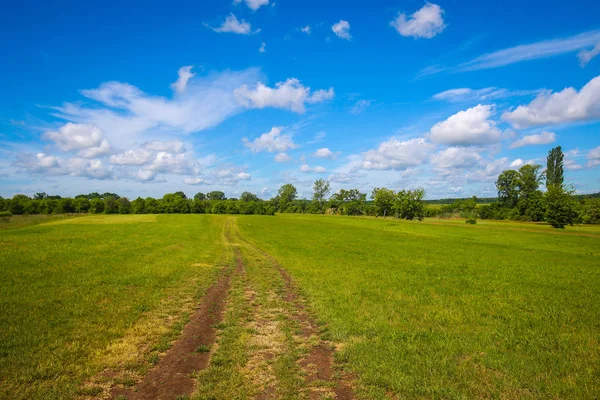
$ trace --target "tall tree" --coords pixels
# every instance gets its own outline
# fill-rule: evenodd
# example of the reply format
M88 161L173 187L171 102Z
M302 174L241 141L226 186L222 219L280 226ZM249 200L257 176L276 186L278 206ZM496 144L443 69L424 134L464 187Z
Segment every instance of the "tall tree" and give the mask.
M506 170L501 173L498 178L496 182L496 186L498 193L499 203L502 205L510 208L514 208L517 204L519 191L518 186L520 181L520 177L518 172L513 170Z
M240 199L241 201L246 202L258 201L259 199L257 195L247 191L246 191L241 194Z
M207 198L210 200L225 200L225 196L224 192L220 191L212 191L208 193L207 194Z
M526 198L531 197L534 193L538 191L540 185L543 179L543 174L540 173L541 165L534 165L526 164L519 169L519 181L518 183L519 195Z
M313 201L316 205L320 211L322 211L326 199L330 192L330 183L323 179L319 179L314 182L313 187Z
M393 190L385 188L374 188L370 197L374 200L374 204L377 210L377 214L385 217L389 215L392 210L395 200L396 196Z
M297 195L297 190L294 185L290 184L285 184L278 190L279 206L279 210L283 212L286 210L290 203L296 199Z
M564 172L563 163L564 155L562 151L561 146L557 146L549 151L547 159L546 180L546 186L548 189L552 186L562 186L564 181Z

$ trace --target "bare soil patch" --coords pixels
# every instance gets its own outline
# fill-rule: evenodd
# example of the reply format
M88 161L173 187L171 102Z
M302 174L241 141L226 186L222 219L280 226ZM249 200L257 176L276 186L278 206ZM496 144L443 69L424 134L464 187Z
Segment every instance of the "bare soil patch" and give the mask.
M211 348L215 340L216 332L214 325L221 321L230 284L231 273L227 270L208 290L201 303L184 328L180 336L160 359L154 368L133 388L114 387L110 393L112 400L123 396L130 400L155 399L177 399L178 397L191 394L195 383L191 376L192 372L206 368L210 358L210 353L203 350ZM238 269L241 264L238 260Z

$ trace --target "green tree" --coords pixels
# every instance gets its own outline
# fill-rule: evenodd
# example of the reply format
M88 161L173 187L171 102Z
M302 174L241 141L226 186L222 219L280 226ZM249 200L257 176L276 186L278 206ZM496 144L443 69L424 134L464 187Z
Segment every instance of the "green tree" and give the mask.
M546 186L548 190L552 186L562 186L564 182L564 170L563 165L564 155L562 151L561 146L557 146L549 151L547 158L546 179Z
M85 197L79 197L74 200L74 202L75 212L80 213L87 213L90 207L90 201Z
M137 198L131 202L131 212L134 214L145 214L146 212L146 203L144 199L140 197Z
M114 196L109 196L104 198L104 213L109 214L116 214L118 211L118 207L117 200Z
M323 179L319 179L314 182L313 187L313 202L315 207L318 212L323 212L324 205L327 197L331 191L329 182Z
M396 196L393 190L385 188L374 188L370 197L374 200L374 204L377 210L377 214L385 217L389 215L393 208Z
M250 192L245 191L245 192L242 193L240 197L240 201L244 202L248 202L259 201L259 200L258 196Z
M147 197L145 200L145 210L147 214L158 214L160 211L159 205L157 200L151 197Z
M279 205L279 209L281 212L285 212L290 204L296 199L297 195L297 190L294 185L290 184L285 184L279 189L278 193Z
M129 214L131 211L131 204L128 198L124 197L122 197L117 200L118 213L121 214Z
M103 213L104 211L104 203L99 197L95 197L90 200L90 207L89 211L95 214Z
M210 200L225 200L226 198L224 192L220 191L212 191L208 193L207 194L207 198Z
M496 186L498 194L499 203L505 207L514 208L517 204L519 192L518 187L520 181L520 177L518 172L513 170L506 170L501 173L498 178L496 182Z
M569 189L565 189L562 185L550 185L545 195L546 201L546 212L545 219L552 227L562 229L568 224L572 225L576 213L575 210L575 205L572 197L573 191Z
M425 193L424 189L419 188L414 190L401 190L396 194L393 208L396 213L398 218L404 218L402 219L412 220L416 219L421 220L424 218L425 209L424 202Z
M366 199L366 194L361 192L357 189L349 189L351 190L340 189L340 191L332 195L330 200L331 208L337 209L341 215L361 215L365 213Z
M194 197L194 200L199 201L206 200L206 195L204 193L198 192L200 193L196 193Z
M540 189L539 187L544 177L540 171L541 169L541 165L534 165L526 164L519 169L519 180L517 185L519 192L519 196L526 198L531 196Z

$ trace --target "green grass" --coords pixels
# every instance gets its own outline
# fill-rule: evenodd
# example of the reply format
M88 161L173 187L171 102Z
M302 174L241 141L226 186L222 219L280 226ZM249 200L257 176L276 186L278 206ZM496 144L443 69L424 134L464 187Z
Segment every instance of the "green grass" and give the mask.
M392 392L399 398L498 398L512 399L535 398L596 398L600 395L600 227L571 227L563 232L538 224L482 221L476 225L466 225L463 221L426 220L422 223L369 218L281 215L276 218L239 216L238 225L243 236L275 257L292 275L309 299L314 312L328 325L330 338L339 344L338 361L356 375L359 395L364 398L384 398Z
M62 214L56 215L49 215L42 214L38 215L16 215L6 218L0 218L0 231L5 230L22 228L28 226L36 225L49 222L70 219L80 216L76 214L70 214L66 215Z
M23 399L43 399L72 398L78 394L98 392L100 386L79 387L84 382L102 383L102 379L92 378L106 367L123 373L122 382L130 381L157 362L157 354L167 348L204 291L215 278L224 253L222 234L224 217L196 215L126 216L115 215L53 220L52 222L0 232L0 378L0 398Z

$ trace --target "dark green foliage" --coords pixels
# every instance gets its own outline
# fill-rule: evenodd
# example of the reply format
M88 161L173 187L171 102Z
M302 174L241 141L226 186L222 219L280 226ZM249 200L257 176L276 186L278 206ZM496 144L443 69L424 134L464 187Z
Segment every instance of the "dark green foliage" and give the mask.
M114 214L118 213L118 209L117 198L111 196L109 197L104 198L104 213L109 214Z
M311 209L311 213L321 213L324 211L325 201L331 190L329 182L322 179L319 179L314 182L313 187L313 203Z
M576 216L575 203L572 197L572 191L566 190L561 186L550 186L546 194L546 206L547 204L545 219L552 227L562 229L567 225L572 225Z
M357 189L349 189L351 190L340 189L340 191L332 195L329 201L330 205L330 208L343 215L360 215L364 214L366 202L366 194L362 193Z
M224 192L220 191L211 191L206 195L209 200L225 200L226 198Z
M0 220L1 222L5 222L9 221L10 218L13 214L9 211L0 211Z
M297 195L297 190L294 185L290 184L285 184L279 188L277 199L279 203L279 212L292 212L294 211L288 211L288 208L292 202L296 199Z
M496 186L498 193L498 198L500 203L504 206L509 208L513 208L517 205L519 193L519 189L518 188L520 180L519 173L513 170L506 170L500 174L496 182Z
M194 197L194 200L199 201L206 200L207 197L206 196L204 193L198 192L200 193L196 193Z
M552 186L562 186L564 182L564 172L563 163L564 155L562 151L561 146L557 146L549 151L547 159L546 180L546 186L548 190Z
M129 214L131 211L131 204L129 200L125 197L122 197L117 200L118 212L120 214Z
M410 220L422 220L424 216L424 205L423 200L425 196L425 192L424 189L416 189L414 190L402 190L397 193L395 197L393 209L398 219L399 218Z
M247 202L257 201L259 200L258 196L252 193L245 191L247 192L243 192L240 197L240 201Z
M396 199L396 195L393 190L385 188L375 188L372 192L371 197L374 201L374 205L376 209L376 215L379 216L385 217L390 215Z

